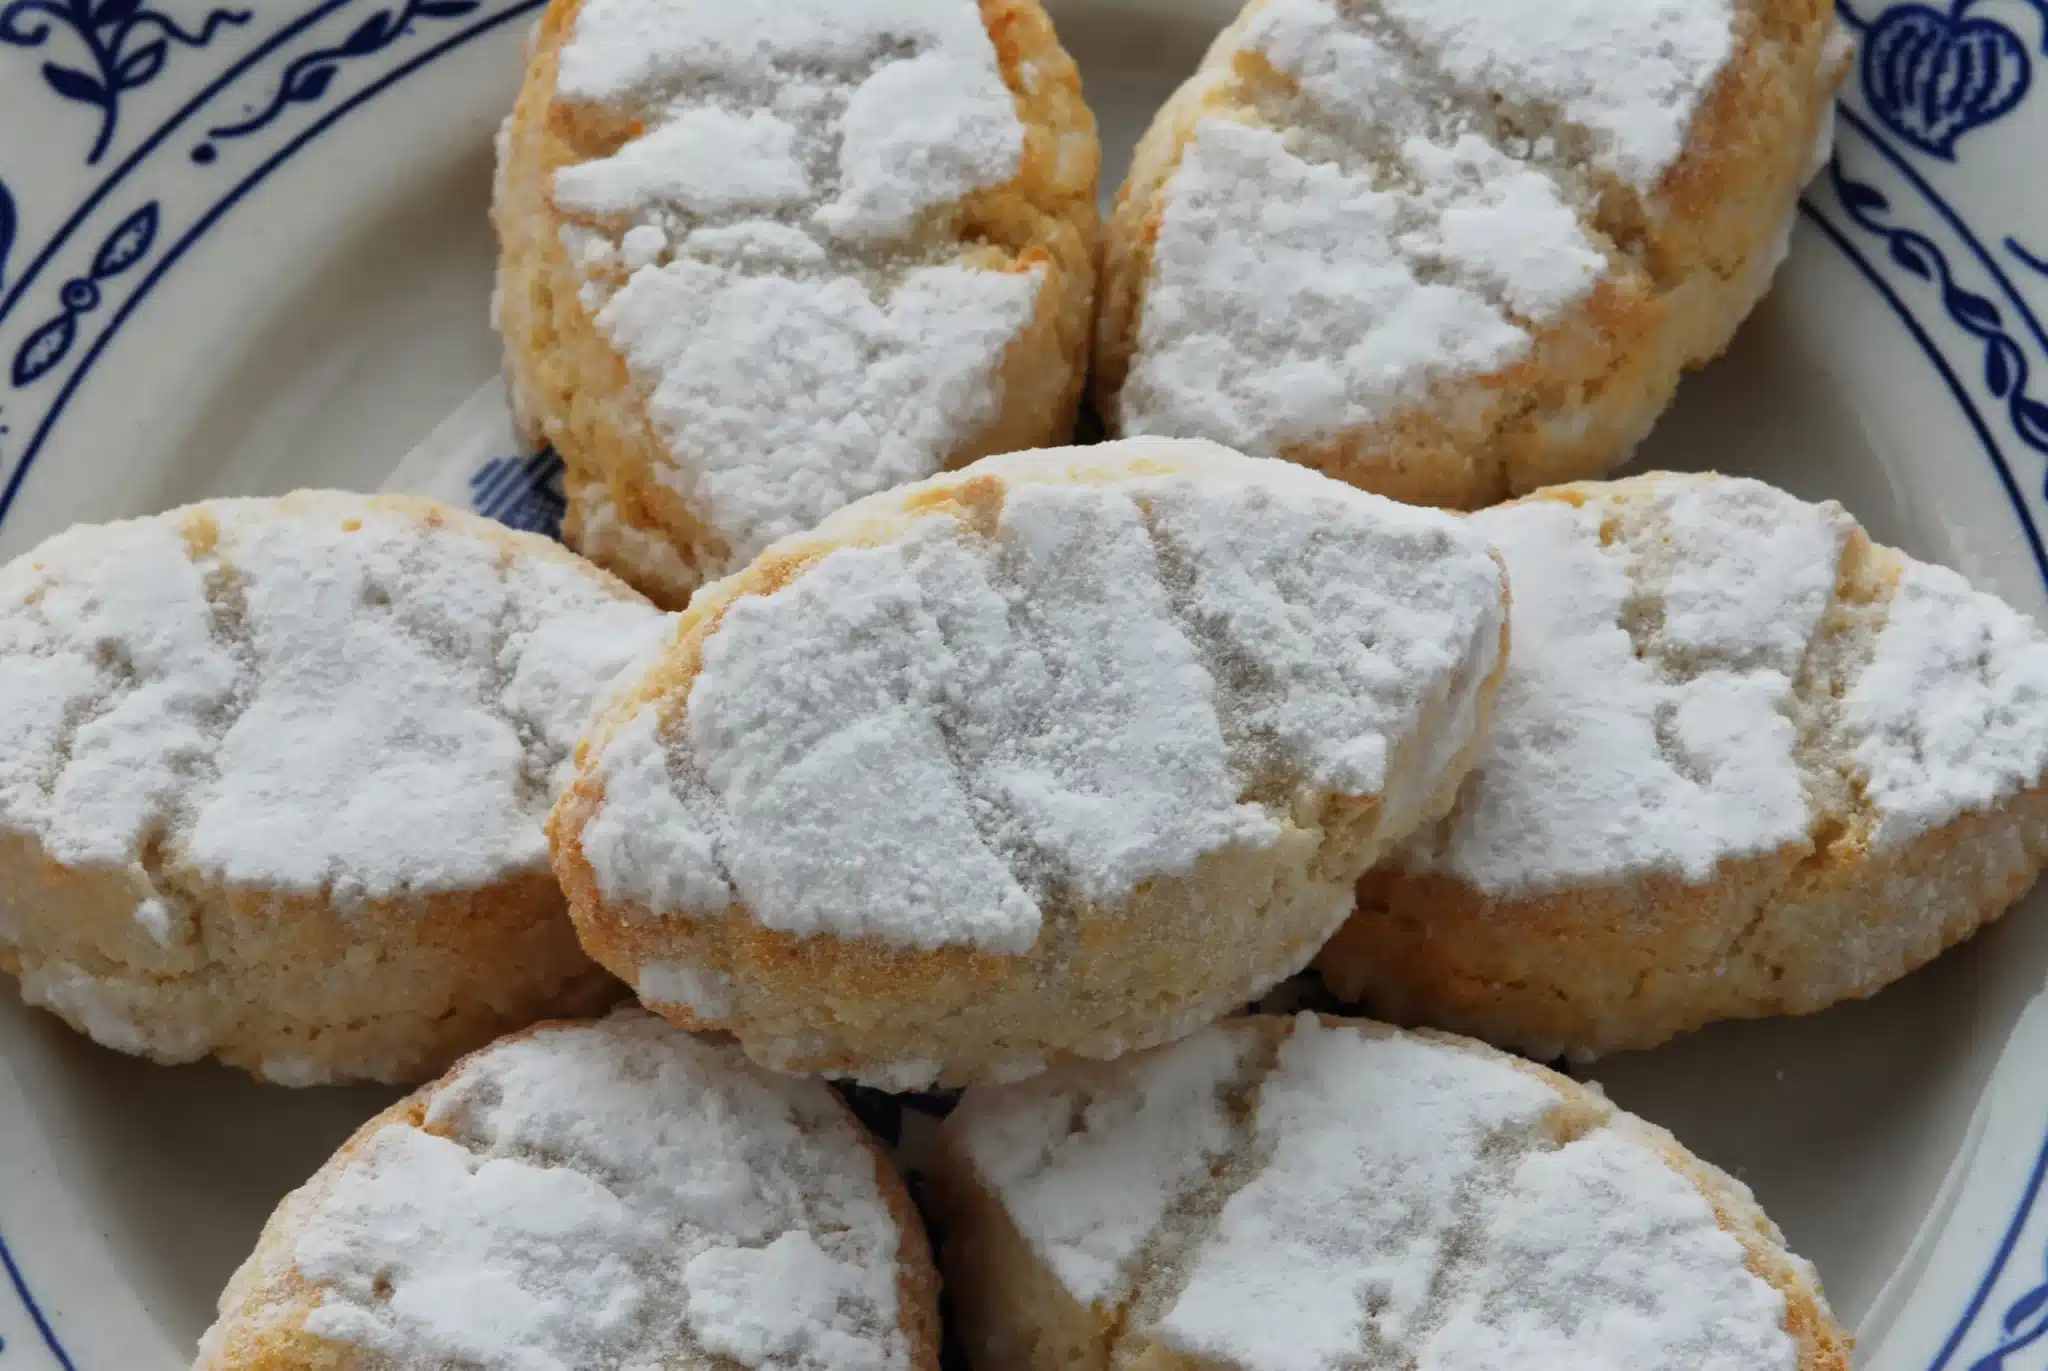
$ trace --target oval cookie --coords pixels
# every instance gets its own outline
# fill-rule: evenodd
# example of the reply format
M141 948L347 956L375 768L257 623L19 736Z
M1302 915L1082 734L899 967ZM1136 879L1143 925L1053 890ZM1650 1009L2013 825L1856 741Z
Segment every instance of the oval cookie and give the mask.
M2048 853L2048 643L2025 617L1949 572L1873 543L1837 504L1813 505L1751 480L1651 474L1615 483L1566 486L1470 518L1506 557L1516 588L1513 647L1494 730L1453 814L1411 840L1361 883L1357 913L1319 961L1332 988L1388 1017L1456 1029L1548 1058L1649 1046L1717 1019L1807 1012L1879 990L1994 918L2032 884Z
M1199 444L1152 441L1004 457L857 504L697 597L658 666L627 690L580 754L580 776L551 819L556 858L585 946L679 1024L734 1033L756 1059L782 1070L833 1072L900 1089L1026 1074L1065 1054L1106 1057L1189 1032L1300 968L1342 920L1350 883L1378 854L1446 805L1482 734L1504 646L1505 586L1490 549L1461 520L1368 496L1299 468Z
M741 1365L760 1371L937 1371L937 1287L921 1223L891 1165L828 1087L763 1073L732 1048L710 1045L635 1011L594 1023L545 1025L471 1055L452 1072L369 1122L304 1186L285 1199L220 1299L220 1319L202 1338L195 1371L434 1371L453 1366L544 1371L687 1371Z
M519 102L501 137L494 216L502 246L496 311L515 405L534 440L551 443L568 465L568 541L668 606L680 608L699 583L738 569L775 538L799 532L851 500L996 452L1064 441L1071 432L1086 365L1093 289L1099 147L1075 69L1036 0L554 0L537 29Z
M627 587L552 543L423 501L305 492L275 500L221 500L133 522L73 529L0 570L0 879L0 966L20 977L23 994L108 1046L174 1063L212 1054L280 1084L313 1084L355 1078L414 1083L500 1033L552 1012L589 1012L618 992L577 947L549 863L542 821L599 691L662 631L662 616Z
M1145 134L1107 230L1096 371L1100 404L1113 432L1210 438L1258 455L1286 457L1395 498L1471 509L1554 482L1595 475L1623 460L1669 403L1681 371L1718 355L1765 288L1786 247L1799 187L1823 157L1833 91L1847 64L1830 0L1594 0L1567 5L1511 0L1253 0Z
M972 1091L943 1128L932 1190L955 1326L974 1371L1210 1371L1327 1371L1336 1367L1628 1367L1638 1371L1847 1371L1850 1341L1833 1320L1809 1265L1792 1255L1744 1186L1686 1153L1672 1138L1569 1080L1466 1040L1306 1015L1230 1019L1175 1046L1101 1065L1070 1066L1021 1085Z

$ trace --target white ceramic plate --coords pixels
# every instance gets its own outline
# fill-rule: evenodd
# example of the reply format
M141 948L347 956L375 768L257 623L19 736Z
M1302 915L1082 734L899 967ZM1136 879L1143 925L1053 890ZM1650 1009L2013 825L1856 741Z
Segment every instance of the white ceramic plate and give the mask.
M491 132L517 85L520 42L537 0L187 0L0 0L0 558L76 521L142 513L204 495L383 484L400 457L493 374L497 354L486 320L492 247L485 219ZM1640 462L1755 473L1810 497L1839 497L1883 539L1955 566L2036 614L2047 608L2048 321L2048 100L2031 79L2048 52L2048 0L1853 0L1864 55L1845 100L1837 159L1811 191L1782 283L1727 359L1691 381ZM1594 1072L1616 1096L1752 1183L1862 1335L1864 1364L1887 1371L2039 1371L2048 1361L2048 1010L2027 1012L2048 971L2048 926L2037 898L1978 941L1875 999L1804 1020L1728 1026ZM280 1092L212 1067L163 1070L100 1051L20 1003L0 991L0 1371L156 1371L185 1365L217 1292L275 1202L387 1097L373 1090ZM1116 161L1226 16L1219 0L1075 0L1053 4ZM560 512L546 460L460 446L493 441L489 394L455 433L453 487L488 512L542 527Z

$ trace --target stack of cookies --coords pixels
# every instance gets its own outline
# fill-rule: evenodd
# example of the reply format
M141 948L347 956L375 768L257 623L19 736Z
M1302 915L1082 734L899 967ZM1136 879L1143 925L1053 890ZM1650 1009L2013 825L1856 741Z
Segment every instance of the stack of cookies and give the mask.
M367 1123L269 1222L199 1349L202 1371L933 1371L945 1335L972 1371L1478 1371L1520 1364L1846 1371L1850 1348L1817 1283L1742 1185L1542 1062L1652 1046L1717 1019L1807 1012L1879 990L2006 910L2048 862L2048 639L2012 608L1868 538L1844 510L1712 474L1602 481L1768 286L1846 54L1820 0L1255 0L1161 113L1101 234L1097 145L1075 70L1035 0L554 0L499 148L500 320L520 420L568 465L571 552L426 503L326 493L212 503L58 537L0 574L0 954L35 1003L111 1047L172 1063L214 1056L283 1086L366 1079L424 1087ZM828 1078L889 1092L965 1091L931 1157L924 1209ZM1354 1016L1240 1012L1311 965ZM1108 443L1071 448L1091 353Z

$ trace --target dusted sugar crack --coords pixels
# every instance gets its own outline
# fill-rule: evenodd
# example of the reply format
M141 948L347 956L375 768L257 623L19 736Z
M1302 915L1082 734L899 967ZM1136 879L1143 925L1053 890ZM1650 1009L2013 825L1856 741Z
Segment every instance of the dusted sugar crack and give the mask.
M580 776L550 820L556 860L586 947L677 1023L734 1033L755 1058L780 1069L845 1074L901 1089L1018 1076L1062 1055L1107 1056L1183 1035L1302 967L1343 918L1357 874L1423 820L1441 814L1482 736L1505 646L1506 590L1494 553L1464 521L1363 494L1300 468L1197 443L1152 441L1007 456L855 505L697 597L657 665L621 694L579 756Z
M1850 1340L1833 1319L1810 1265L1792 1255L1746 1188L1586 1087L1468 1040L1306 1015L1230 1019L1173 1046L1103 1064L1070 1065L1023 1084L972 1092L944 1127L931 1187L957 1334L975 1371L1208 1371L1335 1371L1339 1368L1631 1367L1634 1371L1848 1371Z
M496 309L514 406L532 439L551 443L567 463L567 541L666 605L679 608L701 582L739 569L776 538L800 532L850 501L995 452L1065 442L1074 425L1091 324L1100 150L1075 69L1036 0L555 0L540 23L519 102L501 135L494 215L502 245Z
M637 1011L593 1023L547 1025L493 1045L363 1126L311 1180L284 1200L221 1297L219 1321L202 1338L195 1371L420 1371L641 1371L740 1366L756 1371L937 1371L937 1285L920 1221L890 1163L828 1087L764 1073L730 1047L707 1044Z
M550 867L542 822L599 693L641 652L659 643L664 617L621 583L549 542L420 500L307 492L275 500L221 500L131 522L72 529L0 572L0 967L20 976L23 995L107 1046L173 1063L214 1055L274 1082L300 1085L355 1078L411 1083L444 1069L455 1056L547 1013L589 1011L615 997L615 985L578 950Z
M1319 961L1326 982L1389 1017L1457 1029L1545 1057L1647 1047L1717 1019L1807 1012L1875 992L1970 935L2021 896L2048 862L2048 641L2028 618L1956 575L1872 542L1838 504L1809 504L1757 481L1663 474L1559 488L1470 517L1506 558L1515 589L1512 657L1502 682L1495 727L1452 815L1416 835L1361 884L1358 912Z
M1101 409L1113 432L1209 438L1258 455L1287 457L1377 492L1420 503L1476 508L1544 485L1599 474L1624 460L1670 402L1681 371L1716 357L1766 288L1788 245L1798 188L1825 159L1834 89L1849 64L1830 0L1253 0L1145 134L1108 226L1095 367Z

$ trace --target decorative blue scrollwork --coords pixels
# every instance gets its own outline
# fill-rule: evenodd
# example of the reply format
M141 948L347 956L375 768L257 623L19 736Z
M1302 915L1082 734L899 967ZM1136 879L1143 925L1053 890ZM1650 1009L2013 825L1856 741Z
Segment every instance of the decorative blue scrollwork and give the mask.
M0 1283L0 1293L11 1287L61 1371L76 1371L75 1364L57 1339L47 1319L31 1293L4 1239L0 1237L0 1278L4 1278L4 1283Z
M107 149L118 124L121 95L154 80L163 69L172 43L195 49L207 46L222 26L245 24L252 15L246 10L212 10L194 33L169 17L144 6L141 0L15 0L0 10L0 41L22 48L42 47L59 25L72 33L84 46L93 70L45 62L41 68L44 80L58 96L97 108L101 120L86 162L95 165Z
M323 97L342 64L379 53L403 37L419 18L447 19L466 15L477 9L482 0L409 0L400 8L378 10L367 17L339 44L305 53L286 66L277 90L269 102L245 119L208 129L208 139L193 150L193 161L209 164L217 155L216 142L245 137L272 124L290 105L315 102Z
M2004 246L2011 255L2031 270L2044 276L2048 276L2048 260L2033 253L2016 239L2008 236L2004 241Z
M2021 1294L2006 1310L2001 1320L1999 1341L1990 1351L1971 1364L1969 1371L2005 1371L2007 1359L2048 1337L2048 1280Z
M1946 12L1921 2L1890 6L1874 22L1861 19L1847 2L1838 7L1844 20L1862 32L1860 66L1862 84L1872 112L1899 140L1933 157L1953 161L1958 139L2007 115L2023 101L2033 80L2032 61L2026 44L2007 24L1969 12L1977 0L1955 0ZM2028 1L2048 23L2048 0Z
M1829 174L1844 209L1858 225L1883 239L1890 259L1904 270L1939 287L1944 308L1953 322L1985 344L1984 378L1987 388L2007 406L2009 420L2018 436L2034 450L2048 457L2048 405L2026 393L2031 369L2024 348L2007 332L2003 314L1997 302L1960 287L1942 250L1924 234L1886 222L1884 217L1891 209L1889 200L1876 188L1848 178L1839 159L1830 164Z
M75 340L78 318L97 309L102 300L101 283L128 270L147 254L154 241L159 225L159 207L153 200L125 218L101 244L85 276L66 281L59 292L61 312L33 331L16 353L10 374L16 388L31 384L54 368L69 352Z
M18 218L13 199L4 183L0 183L0 289L5 287L8 261L17 232Z
M526 457L491 459L471 476L469 486L472 507L480 514L514 528L559 538L567 503L563 489L564 463L550 448Z

